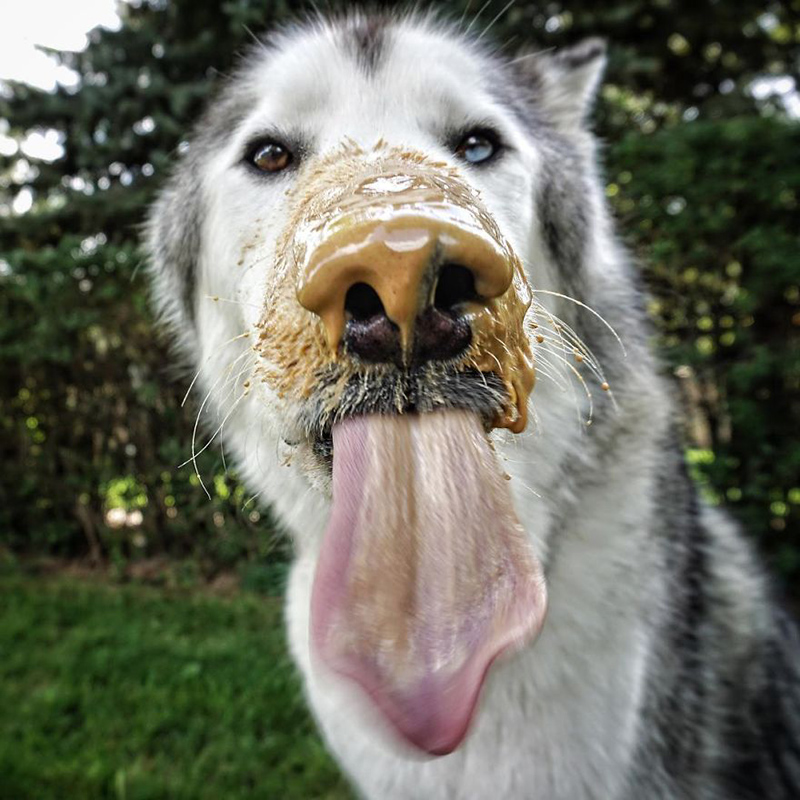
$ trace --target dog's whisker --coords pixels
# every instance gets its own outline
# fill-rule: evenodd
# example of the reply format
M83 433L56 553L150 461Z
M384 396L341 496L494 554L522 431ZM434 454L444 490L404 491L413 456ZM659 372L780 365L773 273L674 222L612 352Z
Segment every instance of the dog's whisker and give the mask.
M510 48L513 43L519 39L519 35L515 34L507 39L500 45L499 50L503 52Z
M537 344L552 352L559 352L565 359L570 359L578 364L586 366L596 379L601 388L607 389L607 383L603 372L589 351L580 351L578 346L569 341L569 337L565 337L561 331L552 333L543 327L539 327L534 335Z
M220 409L227 403L234 392L242 377L246 373L253 370L256 365L256 360L254 356L253 359L244 365L235 376L232 374L235 362L227 370L228 377L220 391L226 394L220 399L219 404ZM243 386L244 389L249 389L252 375L249 375Z
M268 49L266 45L246 24L242 23L242 27L251 38L262 50L267 51Z
M214 431L209 439L199 450L195 450L194 441L193 442L191 457L177 466L178 470L190 463L194 463L196 469L196 458L209 448L228 420L235 411L241 401L247 394L246 390L233 402L228 412L219 425Z
M184 466L190 462L192 463L196 477L208 498L212 498L200 474L196 459L196 440L198 428L203 411L221 377L220 375L214 383L204 398L197 413L192 433L191 444L191 458L186 461L180 466Z
M591 425L593 420L594 406L593 395L585 379L574 365L571 360L559 353L551 351L550 355L559 361L562 362L566 369L570 371L580 384L587 398L589 405L587 417L585 420L581 417L580 412L579 404L576 402L576 409L581 425Z
M247 507L263 494L265 489L254 494L248 499L245 501L241 508L242 512L246 511Z
M516 0L508 0L505 6L500 11L484 29L477 38L477 41L480 41L506 12L513 6Z
M209 447L223 427L235 409L241 397L234 403L233 407L205 445L198 452L196 444L197 433L204 409L217 388L221 380L225 378L226 370L222 370L211 386L201 404L196 416L192 432L191 449L191 457L177 467L182 468L191 462L201 486L210 500L211 496L200 474L196 458ZM247 349L228 365L227 370L231 370L235 364L248 354ZM242 338L241 335L235 338ZM243 392L242 397L247 393Z
M547 368L551 368L552 375L551 379L555 386L559 386L557 377L558 375L563 382L564 391L571 394L579 429L583 430L584 423L580 413L580 402L571 371L572 366L568 360L558 352L551 352L546 344L537 354L537 358L541 358ZM583 386L585 392L587 386ZM550 359L555 359L555 363Z
M254 308L260 311L263 309L260 305L223 297L216 295L206 295L204 298L215 302L227 303L244 307Z
M568 384L560 379L556 373L549 370L547 366L542 365L548 363L542 359L536 361L535 370L538 378L539 375L551 381L560 391L565 392L569 391Z
M557 325L558 331L566 341L572 348L577 361L580 363L584 363L590 368L601 383L605 381L604 374L599 362L595 355L585 342L574 330L571 326L556 315L549 312L548 315L553 322Z
M462 12L462 14L458 22L458 27L462 28L465 22L467 14L468 14L471 8L473 0L468 0Z
M627 357L627 352L620 336L611 324L593 308L579 300L568 295L553 291L538 289L532 289L533 294L540 294L552 296L562 299L575 304L594 315L613 335L622 351L623 357Z
M469 35L474 25L478 20L489 5L491 4L492 0L486 0L471 21L465 32L465 36Z
M542 495L521 479L515 476L513 479L515 484L517 484L537 498L539 500L543 499Z
M188 398L200 375L207 365L209 361L217 355L222 348L244 338L249 338L251 334L248 330L235 336L223 343L205 358L202 364L195 374L181 402L180 407L183 408L187 402Z
M517 64L526 60L543 57L553 53L556 48L550 47L538 51L521 55L510 61L511 64Z

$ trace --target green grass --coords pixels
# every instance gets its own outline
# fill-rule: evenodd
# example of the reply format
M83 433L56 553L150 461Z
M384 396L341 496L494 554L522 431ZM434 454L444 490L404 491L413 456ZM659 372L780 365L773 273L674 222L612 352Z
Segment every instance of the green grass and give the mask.
M0 800L110 798L115 800L279 798L348 798L352 796L323 747L304 706L298 679L286 655L280 601L244 593L229 599L137 586L114 586L64 578L36 578L14 575L0 577Z

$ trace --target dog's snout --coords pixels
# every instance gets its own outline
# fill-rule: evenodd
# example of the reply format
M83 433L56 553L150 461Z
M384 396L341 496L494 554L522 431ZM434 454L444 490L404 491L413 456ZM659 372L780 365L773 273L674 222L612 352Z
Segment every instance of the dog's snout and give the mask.
M512 268L504 254L483 232L422 212L349 224L343 219L310 255L296 293L301 304L323 320L331 349L348 353L368 362L401 364L453 358L467 349L471 339L470 319L475 317L488 302L504 293L511 284Z

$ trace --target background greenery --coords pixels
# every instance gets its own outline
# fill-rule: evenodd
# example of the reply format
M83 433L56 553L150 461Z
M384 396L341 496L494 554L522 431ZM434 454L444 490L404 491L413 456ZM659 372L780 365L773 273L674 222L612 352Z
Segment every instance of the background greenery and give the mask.
M27 578L16 575L0 581L0 796L4 800L157 800L342 800L352 797L314 730L285 650L280 599L241 594L225 598L135 585L123 587L56 578Z
M0 708L15 704L17 715L0 721L0 797L242 797L345 797L343 786L313 737L284 654L276 600L255 600L248 593L199 599L185 587L238 585L274 596L281 592L288 547L268 514L246 494L218 450L202 453L199 467L212 496L208 500L190 468L176 469L187 456L196 406L180 404L191 376L176 375L162 342L154 334L137 242L144 209L179 152L189 126L251 36L286 18L299 5L267 0L134 0L121 6L124 24L119 31L95 30L87 50L58 56L81 75L78 86L47 93L20 84L0 87L0 134L17 139L21 148L0 159L0 566L46 556L112 567L112 574L158 581L163 589L112 589L67 578L0 577ZM463 16L510 53L525 46L554 47L594 34L609 38L610 61L595 120L603 145L608 194L624 237L641 262L659 345L685 399L687 459L708 500L729 506L799 599L800 573L800 126L784 109L800 70L800 0L637 0L503 3L437 2L456 19ZM50 162L30 156L27 136L56 130L64 155Z
M267 513L250 502L217 451L205 453L200 467L213 496L209 503L190 468L175 469L187 456L195 408L179 405L189 380L173 380L164 347L155 343L137 245L137 229L148 201L174 160L190 124L252 34L288 17L291 4L260 0L136 0L121 6L125 22L119 31L94 30L87 50L59 56L82 76L79 86L47 93L22 85L9 86L0 98L6 133L19 138L53 128L63 142L64 156L50 163L17 152L0 160L0 526L0 544L8 551L110 560L118 565L155 554L189 559L189 570L205 576L245 563L257 581L260 567L286 555ZM773 76L781 90L797 76L800 62L800 2L684 0L618 0L612 3L517 2L506 8L498 1L487 4L473 23L507 49L559 46L590 34L609 38L610 63L597 114L597 128L604 141L609 196L655 297L651 308L665 356L679 377L686 401L688 457L710 500L727 504L790 579L800 573L800 368L799 125L787 119L779 97L755 98L752 80ZM456 18L473 19L479 5L447 1L436 5ZM32 192L33 207L21 216L10 207L18 193Z

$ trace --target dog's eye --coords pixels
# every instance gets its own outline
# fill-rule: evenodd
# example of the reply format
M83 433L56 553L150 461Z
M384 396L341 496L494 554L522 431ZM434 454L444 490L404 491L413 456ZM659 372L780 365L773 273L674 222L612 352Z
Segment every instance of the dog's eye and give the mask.
M279 172L287 168L292 163L292 153L283 145L277 142L271 141L262 142L252 148L249 154L249 161L258 169L264 172L273 173Z
M456 155L471 164L479 164L484 163L491 159L499 150L499 146L496 138L486 131L474 131L466 134L460 141L455 149Z

